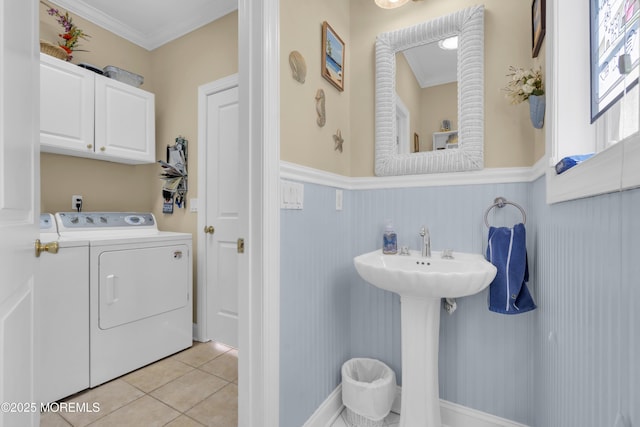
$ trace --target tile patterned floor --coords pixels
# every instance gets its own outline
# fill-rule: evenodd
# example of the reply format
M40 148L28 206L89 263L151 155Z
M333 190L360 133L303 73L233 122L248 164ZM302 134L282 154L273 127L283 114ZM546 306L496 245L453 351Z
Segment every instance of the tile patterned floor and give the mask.
M86 402L90 408L97 401L100 410L96 412L65 412L61 411L42 413L40 427L82 427L86 426L149 427L156 426L179 427L237 427L237 350L215 342L196 343L190 348L95 388L84 391L63 400L79 404Z

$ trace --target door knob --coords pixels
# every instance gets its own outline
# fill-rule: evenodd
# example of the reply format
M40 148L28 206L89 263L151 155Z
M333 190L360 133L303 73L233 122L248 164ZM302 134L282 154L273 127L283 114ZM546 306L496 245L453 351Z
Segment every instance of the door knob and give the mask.
M52 242L43 244L39 239L36 239L35 244L35 257L39 257L42 252L48 252L52 254L54 254L58 253L59 247L58 242Z
M205 226L204 228L204 232L208 234L214 234L215 230L216 229L212 226Z

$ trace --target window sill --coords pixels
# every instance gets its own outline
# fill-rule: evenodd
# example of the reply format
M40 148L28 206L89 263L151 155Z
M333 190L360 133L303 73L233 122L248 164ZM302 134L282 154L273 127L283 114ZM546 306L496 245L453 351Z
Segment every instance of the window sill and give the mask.
M625 140L621 141L560 175L557 175L553 166L548 169L546 174L547 190L547 203L551 204L620 191L640 186L640 170L637 166L640 162L640 135L636 133Z

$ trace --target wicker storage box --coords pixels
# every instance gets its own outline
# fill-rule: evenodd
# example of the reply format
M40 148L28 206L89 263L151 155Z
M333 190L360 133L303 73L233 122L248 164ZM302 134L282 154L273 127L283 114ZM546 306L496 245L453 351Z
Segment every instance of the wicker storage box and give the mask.
M108 77L136 87L142 86L144 80L143 76L141 76L114 66L109 65L103 69L104 75Z

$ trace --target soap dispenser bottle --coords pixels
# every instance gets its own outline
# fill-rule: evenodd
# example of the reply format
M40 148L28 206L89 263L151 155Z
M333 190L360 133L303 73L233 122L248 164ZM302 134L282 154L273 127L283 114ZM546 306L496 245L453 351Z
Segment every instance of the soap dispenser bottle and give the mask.
M393 224L390 220L388 220L383 234L383 254L397 254L397 235L394 229Z

